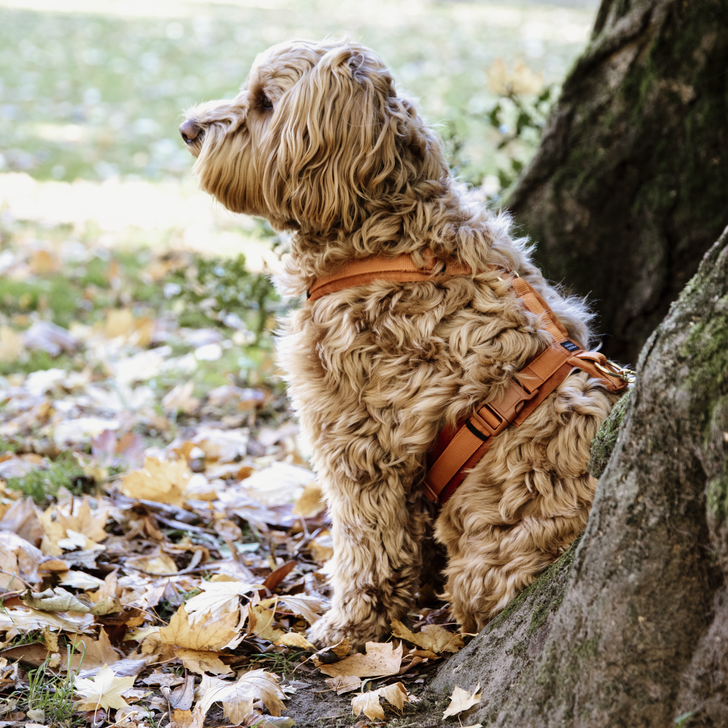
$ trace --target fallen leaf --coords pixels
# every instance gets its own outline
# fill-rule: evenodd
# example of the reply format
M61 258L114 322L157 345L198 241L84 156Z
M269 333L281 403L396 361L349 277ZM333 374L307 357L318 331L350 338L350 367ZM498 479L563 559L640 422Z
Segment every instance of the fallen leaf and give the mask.
M71 666L77 670L82 664L84 669L99 667L106 665L110 665L118 661L121 656L121 652L112 646L108 636L103 626L100 630L98 640L93 639L87 635L74 636L71 643L77 654L73 654Z
M2 572L0 572L0 588L7 590L18 590L24 588L24 583L33 585L41 583L42 577L38 572L39 567L44 558L43 552L16 534L3 531L0 531L0 561L2 565Z
M409 702L409 697L407 692L402 683L397 683L390 685L358 695L353 697L351 703L353 712L357 717L363 712L369 718L373 720L384 720L385 716L384 711L378 699L382 697L399 711L401 711L405 702Z
M9 363L15 362L24 350L23 336L7 326L0 326L0 362Z
M189 382L175 386L161 401L165 413L170 414L181 412L185 414L190 414L194 412L199 408L200 400L192 396L194 388L194 381Z
M481 688L479 683L473 692L469 692L456 686L450 698L451 702L444 713L443 718L447 718L468 710L481 701L482 694L477 691Z
M171 728L204 728L205 712L199 703L195 707L193 711L176 709L172 712L170 724Z
M394 675L398 673L401 665L403 650L401 642L396 648L393 643L381 643L367 642L366 647L366 654L357 653L332 664L320 666L321 672L332 677L340 675L363 677L376 677Z
M414 634L407 627L397 620L392 620L392 633L394 637L406 640L426 650L439 654L444 652L455 653L464 647L464 641L459 634L450 632L440 625L433 624L425 625L420 633Z
M302 493L294 505L293 514L306 518L311 518L324 512L326 508L321 487L315 479L306 485Z
M186 601L185 607L191 626L205 617L214 619L231 612L239 610L241 596L262 588L262 584L246 584L235 581L213 582L203 582L198 585L202 592L192 597Z
M118 709L128 705L121 694L133 687L135 677L117 677L108 666L103 666L93 679L75 677L74 681L75 691L83 697L75 706L77 710Z
M215 620L211 620L191 625L184 606L182 606L172 617L168 626L160 629L159 634L161 643L175 646L186 649L215 652L221 650L238 635L238 624L239 618L237 612L230 612Z
M201 696L199 704L206 713L214 702L222 702L224 714L238 726L252 710L253 701L261 700L272 715L280 717L283 704L284 694L278 684L276 676L263 670L254 670L245 674L233 684L225 683L223 681L207 682L207 688L204 677L199 689Z
M144 468L129 473L122 479L121 492L128 497L150 500L182 507L186 500L185 492L192 474L189 470L184 460L164 461L151 457L146 457Z
M350 692L359 688L362 684L362 680L355 676L339 676L332 678L327 678L323 681L340 695Z
M205 651L183 649L176 651L176 655L182 662L185 667L192 672L201 675L208 673L214 675L224 675L229 674L233 671L229 666L222 662L217 654Z
M313 651L317 648L301 634L294 632L290 632L285 634L274 642L275 644L300 648Z

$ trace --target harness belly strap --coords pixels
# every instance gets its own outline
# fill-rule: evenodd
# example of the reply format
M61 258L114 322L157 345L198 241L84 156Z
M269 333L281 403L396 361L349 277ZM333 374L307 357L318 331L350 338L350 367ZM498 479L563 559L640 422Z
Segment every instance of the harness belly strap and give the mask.
M446 503L468 473L482 458L493 443L495 437L511 425L519 426L552 391L576 368L598 378L613 393L622 393L633 379L633 372L621 368L609 361L600 352L587 352L569 337L567 331L541 296L528 282L512 273L506 273L516 295L522 300L527 310L541 317L541 326L553 336L554 343L535 357L513 378L500 399L483 405L467 419L454 427L448 426L441 431L428 454L428 469L423 486L427 497L434 502ZM434 260L429 259L425 268L418 268L408 254L392 258L376 256L348 264L338 274L315 280L309 291L309 301L314 301L327 294L380 280L403 282L445 280L455 275L472 275L471 270L458 263L449 263L441 274L433 275ZM490 266L494 271L500 267Z

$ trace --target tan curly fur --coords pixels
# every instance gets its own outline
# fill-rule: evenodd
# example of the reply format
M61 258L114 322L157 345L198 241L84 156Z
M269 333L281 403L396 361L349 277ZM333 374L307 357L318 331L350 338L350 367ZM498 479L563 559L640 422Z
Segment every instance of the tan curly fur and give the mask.
M387 635L392 618L400 619L411 608L422 568L422 541L432 518L421 491L426 453L441 427L470 415L475 407L500 396L515 373L552 340L488 264L515 270L539 291L577 342L588 346L590 317L581 301L561 296L531 263L524 241L509 237L510 218L488 211L451 177L438 136L421 118L414 103L396 91L388 69L372 51L347 39L320 42L294 41L273 47L257 59L239 95L233 100L208 102L192 108L181 128L197 161L194 168L202 187L232 211L264 216L275 228L295 231L280 286L291 295L303 294L317 276L329 275L354 258L408 253L422 263L429 252L440 262L455 259L481 273L440 282L378 282L333 293L301 307L285 320L278 350L296 412L313 445L313 463L326 496L334 536L333 607L310 631L317 643L331 643L347 636L357 644ZM464 631L479 630L573 541L584 528L597 483L586 472L591 441L615 399L596 380L575 372L521 426L506 430L439 513L434 532L448 553L446 597Z

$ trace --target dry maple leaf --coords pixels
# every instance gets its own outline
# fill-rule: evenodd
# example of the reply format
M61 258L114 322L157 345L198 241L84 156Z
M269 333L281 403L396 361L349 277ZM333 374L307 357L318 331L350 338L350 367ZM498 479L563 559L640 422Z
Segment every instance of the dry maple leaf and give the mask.
M384 720L385 716L384 711L378 699L382 697L399 711L401 711L405 702L409 702L410 698L404 686L400 683L386 686L381 688L354 696L351 701L352 711L358 717L363 711L366 716L373 720Z
M77 710L88 711L94 711L100 708L105 710L122 708L128 705L122 696L124 692L132 688L135 681L135 677L117 677L109 667L104 665L93 679L76 677L74 683L75 691L83 697L75 706Z
M252 709L253 702L261 699L269 712L275 716L280 716L283 705L284 693L278 685L276 676L263 670L254 670L245 674L234 683L227 683L221 680L216 680L204 677L199 689L201 696L199 704L205 713L214 702L222 702L224 714L236 725L240 725Z
M122 479L121 492L128 497L150 500L178 506L182 506L186 501L185 494L191 475L185 460L164 461L151 457L146 457L144 468L129 473Z
M320 617L320 613L322 609L322 599L313 596L299 595L282 595L277 597L279 602L295 613L302 616L311 624L317 621Z
M239 610L240 602L240 596L262 588L262 584L246 584L235 581L228 581L206 582L202 581L199 585L201 593L187 600L185 607L190 623L193 624L205 617L215 619L225 614Z
M15 590L22 589L25 582L31 584L38 584L42 581L42 577L38 572L38 568L44 557L43 552L16 534L0 531L0 560L4 574L0 572L0 587L4 590Z
M221 650L239 635L238 627L239 617L238 612L231 612L215 620L211 620L191 626L184 605L172 617L168 626L160 629L159 634L161 643L186 649L217 652Z
M417 634L411 632L407 627L397 620L392 620L392 633L395 637L406 640L426 650L439 654L444 652L455 653L465 646L462 637L458 634L450 632L440 625L434 624L427 625Z
M477 691L481 688L479 683L473 692L469 692L456 686L450 698L451 702L444 713L443 718L447 718L468 710L481 701L482 694Z
M6 640L12 639L16 635L44 629L61 630L74 633L86 631L94 625L94 618L89 614L68 614L48 613L24 607L15 607L17 608L0 610L0 631L7 631Z
M229 666L222 662L217 654L211 652L183 649L178 649L175 654L182 662L185 668L192 672L201 675L208 673L214 675L224 675L229 674L233 671Z
M322 665L318 668L324 673L332 677L340 676L375 677L394 675L398 673L401 665L403 650L401 643L395 648L393 643L381 643L367 642L366 647L366 654L357 653L330 665Z

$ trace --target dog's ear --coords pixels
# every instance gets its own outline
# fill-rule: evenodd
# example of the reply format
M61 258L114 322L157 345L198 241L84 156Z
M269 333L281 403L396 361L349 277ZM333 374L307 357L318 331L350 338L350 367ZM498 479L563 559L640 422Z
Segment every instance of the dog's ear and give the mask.
M376 55L364 47L346 43L333 47L285 93L278 103L268 131L263 176L263 188L268 206L299 227L313 228L320 232L338 228L348 231L357 228L374 208L385 206L396 195L400 204L417 183L429 180L429 188L448 172L437 139L420 118L413 103L396 95L391 75Z

